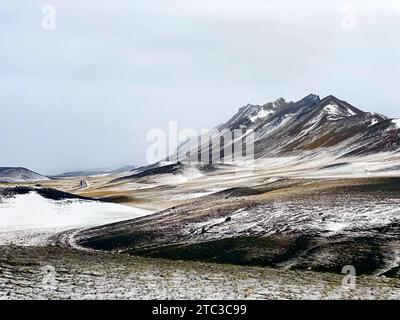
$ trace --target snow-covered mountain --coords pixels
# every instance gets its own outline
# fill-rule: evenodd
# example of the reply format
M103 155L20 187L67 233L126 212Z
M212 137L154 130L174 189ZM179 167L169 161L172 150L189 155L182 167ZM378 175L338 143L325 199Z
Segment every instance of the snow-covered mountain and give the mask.
M0 182L25 182L40 181L49 180L49 178L38 173L32 171L25 168L19 167L0 167Z
M377 113L365 112L333 96L328 96L322 99L318 95L311 94L296 102L288 102L281 98L275 101L262 105L248 105L242 108L226 123L218 127L219 130L226 129L253 129L255 136L255 155L256 159L269 157L297 155L303 156L320 152L327 152L337 158L358 155L365 155L383 152L398 152L400 148L400 119L392 119ZM182 160L182 154L187 152L189 145L179 147ZM220 139L221 137L217 135L212 139ZM209 145L202 145L202 151Z

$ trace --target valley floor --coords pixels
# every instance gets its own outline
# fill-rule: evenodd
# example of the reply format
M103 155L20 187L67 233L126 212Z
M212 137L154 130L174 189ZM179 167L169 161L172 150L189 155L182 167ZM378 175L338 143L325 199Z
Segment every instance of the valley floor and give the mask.
M51 246L39 247L0 246L0 299L400 299L400 279L357 276L355 289L342 284L345 276L326 273L278 269L183 261L174 261L133 257L123 254L100 252L86 252Z
M235 170L228 167L201 176L166 174L132 178L121 182L118 175L87 178L88 187L79 188L80 178L45 181L39 186L28 185L30 192L7 183L0 201L0 299L400 299L400 177L330 178L281 177L262 170ZM340 272L345 265L354 265L357 275L355 289L341 284L348 278ZM57 198L58 190L69 193L69 199Z

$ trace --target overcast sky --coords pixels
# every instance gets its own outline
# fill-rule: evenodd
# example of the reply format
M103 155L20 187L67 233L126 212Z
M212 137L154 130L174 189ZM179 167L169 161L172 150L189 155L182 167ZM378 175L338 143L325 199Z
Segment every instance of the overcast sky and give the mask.
M288 100L297 100L312 92L324 96L332 94L366 111L374 111L400 118L400 1L280 1L204 1L200 1L68 0L27 1L23 0L1 0L0 8L0 166L22 166L47 174L71 170L145 163L146 148L151 144L145 140L148 129L167 127L170 120L177 120L180 128L211 128L228 119L242 106L248 103L261 104L283 97ZM56 10L56 30L42 29L42 5L53 4Z

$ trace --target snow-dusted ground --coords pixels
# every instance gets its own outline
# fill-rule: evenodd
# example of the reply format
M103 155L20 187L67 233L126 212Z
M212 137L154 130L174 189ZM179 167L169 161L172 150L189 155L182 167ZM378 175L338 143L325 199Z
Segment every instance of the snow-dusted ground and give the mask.
M45 198L35 192L30 193L8 198L0 199L0 245L8 244L25 245L45 245L48 238L58 232L76 228L82 228L96 226L105 224L134 218L152 213L148 210L109 203L94 201L78 200L78 199L54 201Z
M311 272L204 263L147 259L119 254L99 252L82 252L60 248L38 247L0 247L0 299L207 299L400 299L400 280L396 279L368 277L356 277L354 288L342 284L346 280L344 275Z
M321 151L314 156L301 154L297 156L283 157L274 157L263 159L259 159L255 161L253 169L263 174L273 176L315 178L356 178L379 177L389 177L400 176L400 154L393 153L389 152L376 154L365 156L357 156L342 158L338 158L330 153Z
M270 235L278 233L289 234L293 233L310 234L318 234L327 237L335 235L379 236L379 229L394 223L400 223L400 198L393 193L388 196L377 194L372 199L372 193L332 194L328 193L311 195L304 197L294 197L290 199L274 199L266 201L262 204L249 209L240 209L230 215L231 221L225 221L225 217L213 219L198 223L187 223L182 229L181 233L186 236L190 235L192 239L206 240L226 238L240 236ZM207 232L201 232L204 228Z
M78 233L86 234L87 228L148 215L151 211L110 203L74 199L57 201L46 199L34 192L0 200L0 272L0 288L5 298L109 298L113 299L194 298L224 299L247 298L297 299L340 298L398 298L400 284L397 279L363 278L356 290L342 292L340 288L340 276L315 272L286 270L289 266L308 266L313 260L318 268L323 260L341 267L352 262L346 255L342 262L334 259L343 248L335 245L337 241L352 241L355 234L379 240L382 228L390 227L394 235L398 231L391 226L399 223L400 199L395 189L389 193L375 192L325 192L318 185L307 188L309 184L321 182L321 186L331 180L320 179L318 175L336 177L353 175L368 176L363 168L379 171L378 176L397 165L398 160L389 155L380 162L378 157L356 158L345 164L325 156L302 162L300 157L272 158L259 162L252 168L230 167L203 175L194 170L188 171L186 176L162 175L154 177L149 181L144 178L123 183L108 184L112 177L90 178L90 187L80 195L102 197L123 195L132 198L131 206L149 204L149 208L161 202L172 210L159 216L162 222L159 231L151 216L147 218L156 235L156 239L170 244L183 239L189 243L219 240L226 238L266 235L279 236L305 235L316 238L322 245L314 250L314 243L306 244L280 264L285 270L273 270L268 268L225 266L187 262L181 263L140 258L106 252L79 252L74 244L81 246ZM383 262L379 261L377 275L398 267L397 236L385 236L372 254L382 256ZM51 290L42 286L43 268L46 264L55 267L57 287ZM280 183L290 186L300 180L301 186L279 194ZM249 195L246 190L257 190L261 185L267 194ZM73 248L48 246L58 241L70 244ZM248 255L257 258L256 243ZM267 191L268 187L276 184L276 193ZM109 240L108 226L103 226L102 230ZM136 220L131 223L134 230L138 224ZM368 243L359 250L369 250ZM53 184L67 185L64 180ZM310 174L318 179L306 179ZM12 243L22 247L8 246ZM50 186L68 191L55 185ZM389 170L391 176L396 170ZM171 234L163 234L164 229ZM270 249L261 247L260 251Z

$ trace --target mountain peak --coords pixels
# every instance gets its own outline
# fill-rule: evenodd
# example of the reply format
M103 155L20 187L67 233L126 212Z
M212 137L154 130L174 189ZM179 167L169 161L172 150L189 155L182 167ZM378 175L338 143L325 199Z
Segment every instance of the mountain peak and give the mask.
M320 101L323 102L343 102L343 101L332 95L329 95L325 97Z
M311 93L310 94L303 98L302 100L309 100L320 101L320 99L319 95L318 95Z
M263 109L270 108L274 108L276 109L283 106L287 105L287 103L285 99L281 97L281 98L276 99L274 102L269 102L265 103L262 107Z
M306 108L311 107L315 105L321 101L319 96L314 94L309 94L300 100L296 102L296 104L299 108L306 107Z
M341 111L339 112L344 112L348 114L349 115L364 114L365 113L361 110L353 106L345 101L341 100L336 97L332 95L327 96L321 100L320 105L325 109L336 109Z

